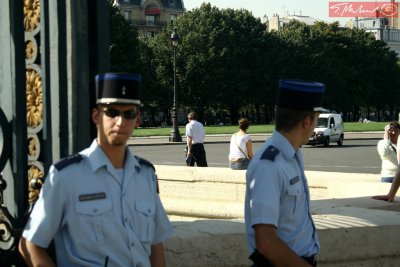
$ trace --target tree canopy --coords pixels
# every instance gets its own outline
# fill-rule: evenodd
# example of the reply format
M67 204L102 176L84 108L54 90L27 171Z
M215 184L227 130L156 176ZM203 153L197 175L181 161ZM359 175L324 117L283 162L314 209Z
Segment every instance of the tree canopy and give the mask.
M298 21L294 21L277 34L285 41L287 52L292 56L288 59L290 63L286 77L293 77L303 79L316 80L326 84L327 90L325 103L327 107L338 112L358 114L361 107L373 107L380 112L384 106L395 105L393 97L399 94L399 67L395 53L383 42L375 39L373 35L362 29L340 29L337 23L329 24L320 22L310 27Z
M131 24L121 15L118 7L113 5L111 0L109 0L110 28L110 47L109 49L111 65L111 71L116 72L139 72L142 65L139 60L139 44L137 28Z
M237 120L245 110L253 110L256 114L257 122L268 122L272 120L277 86L279 79L291 79L314 80L326 84L327 88L325 106L329 109L353 115L352 120L357 119L360 108L372 108L376 111L397 110L399 105L395 101L400 89L400 70L397 56L384 42L376 40L370 33L360 29L347 29L339 27L338 23L329 24L320 22L310 26L295 20L286 25L280 32L267 32L266 26L247 10L219 9L206 2L200 7L187 12L171 23L155 38L137 37L137 32L134 27L124 25L120 18L112 22L112 32L119 30L112 35L111 56L114 69L137 70L144 75L145 109L167 113L172 106L173 92L173 48L170 37L175 27L180 37L180 45L176 48L177 94L179 106L196 110L201 118L207 109L222 110L229 112L232 123L236 124ZM136 62L140 65L129 66L128 62Z

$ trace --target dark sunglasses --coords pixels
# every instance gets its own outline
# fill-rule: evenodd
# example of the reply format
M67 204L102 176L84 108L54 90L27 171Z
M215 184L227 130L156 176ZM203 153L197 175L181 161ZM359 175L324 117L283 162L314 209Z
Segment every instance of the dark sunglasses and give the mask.
M133 109L125 111L121 111L116 109L105 107L103 107L101 108L105 115L111 118L114 118L118 116L121 116L121 113L127 119L135 119L137 116L139 111L137 109Z

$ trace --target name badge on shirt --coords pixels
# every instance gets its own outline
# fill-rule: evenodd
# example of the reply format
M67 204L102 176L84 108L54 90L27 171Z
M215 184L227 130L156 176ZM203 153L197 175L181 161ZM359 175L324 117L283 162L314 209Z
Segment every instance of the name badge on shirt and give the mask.
M90 201L94 200L105 199L106 197L106 193L104 192L100 192L98 193L89 194L81 195L79 197L79 201Z
M291 179L290 181L290 185L292 185L298 182L299 182L300 179L299 176L295 176L297 177Z

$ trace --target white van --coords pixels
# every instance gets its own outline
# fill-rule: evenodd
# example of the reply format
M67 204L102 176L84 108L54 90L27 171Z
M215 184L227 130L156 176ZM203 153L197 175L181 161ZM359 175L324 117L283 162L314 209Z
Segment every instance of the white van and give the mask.
M327 148L331 142L336 142L340 147L343 143L344 137L344 128L342 119L340 114L327 113L321 113L318 118L318 122L313 134L310 138L308 144L313 145L322 144Z

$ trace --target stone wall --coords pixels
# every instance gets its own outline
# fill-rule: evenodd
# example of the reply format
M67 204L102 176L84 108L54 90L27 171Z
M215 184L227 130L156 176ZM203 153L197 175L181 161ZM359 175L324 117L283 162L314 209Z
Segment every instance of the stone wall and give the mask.
M195 168L160 165L156 167L159 180L162 201L174 225L177 234L165 243L168 266L250 266L250 262L247 258L247 247L243 217L245 186L245 171L234 171L227 168ZM320 267L398 266L400 261L400 240L398 236L400 229L400 206L398 202L392 203L373 200L369 196L388 193L390 184L379 182L379 175L323 172L306 172L310 188L312 212L321 241L321 252L318 258Z

